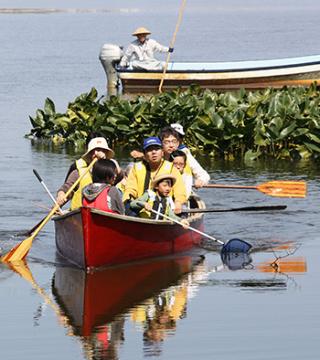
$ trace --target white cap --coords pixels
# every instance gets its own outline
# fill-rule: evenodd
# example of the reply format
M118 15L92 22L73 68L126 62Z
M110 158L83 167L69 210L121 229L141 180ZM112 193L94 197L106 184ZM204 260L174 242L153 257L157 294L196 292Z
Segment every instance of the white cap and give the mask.
M182 125L178 123L173 123L175 124L171 124L170 126L181 135L185 135L185 133Z

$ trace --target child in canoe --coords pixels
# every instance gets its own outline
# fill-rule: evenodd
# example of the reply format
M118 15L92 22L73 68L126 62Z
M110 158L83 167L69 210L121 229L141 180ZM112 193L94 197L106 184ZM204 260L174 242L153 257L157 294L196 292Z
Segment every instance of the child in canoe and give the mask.
M107 159L99 159L94 165L92 171L92 177L93 183L86 186L83 190L82 194L83 198L82 202L83 206L95 208L103 211L121 214L124 214L124 208L120 194L118 189L114 185L115 180L117 176L117 167L115 163L111 160Z
M191 168L186 168L187 162L187 156L183 151L179 150L174 150L170 155L170 160L173 164L174 167L178 169L182 176L184 184L185 184L187 194L187 198L189 198L192 192L193 178L192 172L188 170Z
M170 195L171 190L176 181L176 177L171 174L163 174L155 176L152 182L152 190L148 189L142 196L135 200L131 201L130 206L132 210L139 213L139 217L148 218L152 219L159 220L163 219L162 214L166 215L181 223L184 227L188 227L189 223L186 219L182 219L177 216L174 212L174 203L172 198ZM151 211L154 210L155 212Z

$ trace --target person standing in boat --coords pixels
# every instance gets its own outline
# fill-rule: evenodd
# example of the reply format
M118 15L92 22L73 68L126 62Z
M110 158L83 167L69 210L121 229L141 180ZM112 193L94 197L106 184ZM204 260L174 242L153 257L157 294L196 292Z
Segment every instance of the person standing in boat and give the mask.
M143 27L139 27L131 34L138 38L130 44L126 50L124 55L119 63L119 67L127 67L131 64L133 69L140 70L163 70L163 62L159 61L154 58L154 53L157 52L167 53L168 52L173 52L173 48L166 47L160 44L156 41L147 37L152 33L149 30Z
M175 168L171 162L163 159L162 143L158 137L150 137L144 140L143 144L144 160L135 163L129 174L125 187L123 198L126 208L126 210L129 210L131 200L138 198L143 195L146 190L151 189L153 179L158 175L169 174L175 176L176 181L172 188L171 195L174 200L176 214L181 213L182 205L187 202L186 189L182 177L179 171Z
M130 206L132 210L136 212L139 211L139 217L155 219L156 220L163 220L160 214L166 215L176 220L181 222L184 226L189 227L189 222L185 219L181 220L178 216L174 214L174 208L175 206L172 198L170 195L172 188L176 181L176 177L171 174L163 174L161 175L157 175L152 182L152 189L147 189L142 196L135 200L131 201ZM158 214L151 212L152 209L159 213Z
M92 171L92 183L84 187L82 191L82 205L85 206L95 208L103 211L121 214L124 214L124 208L119 190L114 185L117 175L117 168L114 162L109 159L99 159L94 165Z
M87 148L87 152L79 159L74 162L70 167L64 183L59 189L57 193L57 197L56 202L61 206L65 204L69 199L66 199L65 195L68 190L86 170L91 161L96 158L101 159L110 159L114 156L114 152L108 145L107 140L103 137L93 137L89 142ZM71 210L81 207L82 203L82 189L88 184L92 183L92 177L90 172L87 173L80 182L79 186L74 192L71 199Z
M191 153L189 149L182 143L185 134L183 128L180 124L171 124L171 126L166 127L161 130L160 134L160 138L162 142L164 154L165 159L169 160L171 153L177 150L183 151L186 155L187 159L187 162L183 172L192 176L194 180L194 184L193 184L196 188L200 188L208 184L210 180L210 176L206 170L201 166Z

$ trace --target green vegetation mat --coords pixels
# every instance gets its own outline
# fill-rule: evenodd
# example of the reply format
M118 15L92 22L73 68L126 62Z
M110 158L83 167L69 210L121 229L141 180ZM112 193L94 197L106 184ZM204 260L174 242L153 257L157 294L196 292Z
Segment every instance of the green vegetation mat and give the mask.
M281 89L268 89L257 91L216 92L192 87L185 91L179 90L148 96L140 95L130 99L113 96L108 99L99 98L96 89L92 88L90 92L79 96L69 104L65 113L56 113L53 101L47 98L43 109L38 109L35 116L30 118L32 129L28 137L48 140L58 146L70 143L82 148L88 133L95 131L103 132L113 146L132 148L139 147L144 137L157 135L161 128L172 123L182 123L186 132L185 143L191 148L200 150L208 156L227 158L242 158L249 160L265 157L298 159L317 158L320 154L320 96L315 83L307 88L299 87L295 88L285 87Z

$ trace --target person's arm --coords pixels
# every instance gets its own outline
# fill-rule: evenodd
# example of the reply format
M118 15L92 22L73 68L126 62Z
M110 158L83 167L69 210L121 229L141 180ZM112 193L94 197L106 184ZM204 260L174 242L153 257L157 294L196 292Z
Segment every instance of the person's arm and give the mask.
M78 170L73 170L69 175L66 180L64 184L59 188L57 192L57 196L56 200L59 205L60 206L64 205L72 196L72 193L67 200L65 196L67 194L66 193L77 180L78 180L79 176Z
M137 198L138 194L137 190L138 188L137 178L136 174L135 165L131 170L129 174L125 185L125 189L123 195L123 202L125 202L131 198L129 197L136 198Z
M191 168L194 179L194 183L195 187L201 187L208 184L210 180L210 176L207 171L203 169L203 168L199 163L188 150L186 153L187 155L187 160L190 167Z
M130 44L124 54L119 64L120 67L128 67L129 65L130 60L134 52L134 48L132 44Z
M140 203L143 202L143 203L147 202L149 196L147 190L142 196L137 199L131 201L130 204L130 208L135 211L141 210L144 206Z
M152 41L153 51L158 52L164 53L169 52L169 47L161 45L161 44L156 41L152 39Z
M134 158L134 160L140 160L144 159L144 153L138 150L133 150L130 152L130 156Z
M111 201L111 210L115 211L120 214L123 215L125 211L123 203L118 189L114 186L113 185L110 189L108 194L109 194Z

